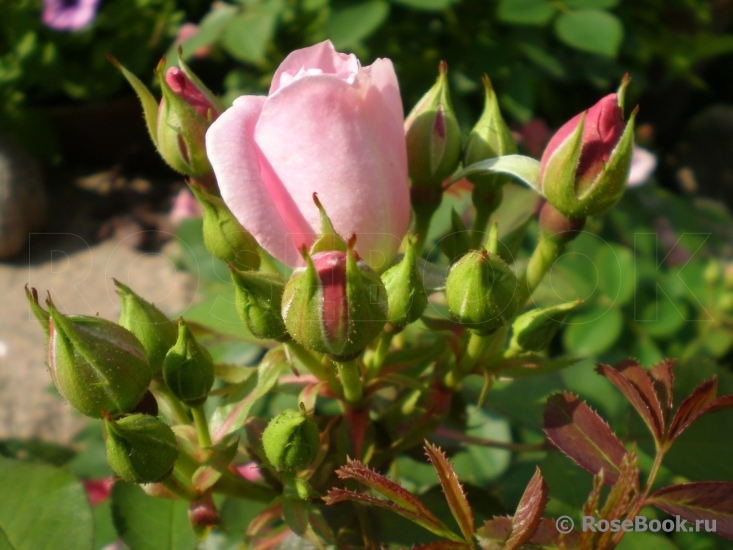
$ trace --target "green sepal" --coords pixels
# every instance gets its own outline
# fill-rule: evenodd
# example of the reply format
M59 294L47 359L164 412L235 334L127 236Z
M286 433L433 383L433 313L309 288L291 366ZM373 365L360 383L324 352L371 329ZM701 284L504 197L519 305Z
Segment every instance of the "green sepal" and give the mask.
M116 324L98 317L75 315L66 316L60 313L49 298L47 302L50 316L49 331L49 365L54 383L61 394L76 410L89 417L101 418L104 410L111 415L130 411L138 404L147 390L152 377L144 347L130 331Z
M230 263L237 269L241 271L258 269L260 265L259 247L253 236L246 230L232 213L222 199L207 192L197 184L190 182L189 187L203 208L203 231L204 243L207 249L214 257Z
M135 92L141 103L147 128L153 143L158 147L158 115L159 107L158 102L146 86L134 74L129 71L113 56L108 53L107 58L123 75Z
M180 49L179 47L178 66L185 75L206 98L216 111L219 114L224 112L225 108L219 97L214 94L198 77L185 62L180 54Z
M176 343L168 352L163 363L163 376L167 385L175 396L189 406L196 406L206 401L209 392L214 382L214 364L211 356L207 350L197 342L192 332L184 320L180 317L178 327L178 337Z
M126 481L136 483L151 483L160 481L168 477L171 473L178 455L178 446L175 435L171 428L156 417L140 414L134 414L115 421L108 418L104 419L107 431L106 448L108 462L113 471Z
M230 265L230 270L235 289L235 303L238 315L242 321L253 335L261 339L272 339L280 341L285 341L289 339L281 311L282 305L282 296L286 282L284 278L278 274L253 271L243 272L236 270Z
M313 192L313 200L319 211L321 222L321 232L319 236L310 248L310 254L313 255L319 252L338 250L338 251L347 252L347 243L341 236L337 234L333 225L325 210L317 196L317 193Z
M35 288L30 288L28 284L25 284L25 290L26 296L28 300L31 311L38 321L45 334L46 342L48 342L49 334L49 330L50 314L40 306L37 292Z
M587 111L582 114L578 125L573 133L552 154L545 167L542 177L542 193L545 197L556 209L572 218L587 217L587 213L579 212L580 209L576 195L576 174L582 150L582 137Z
M169 349L175 344L177 337L177 329L175 324L153 304L145 300L135 293L128 287L115 279L113 280L120 298L121 308L120 317L118 323L135 335L145 349L153 378L162 379L162 363Z

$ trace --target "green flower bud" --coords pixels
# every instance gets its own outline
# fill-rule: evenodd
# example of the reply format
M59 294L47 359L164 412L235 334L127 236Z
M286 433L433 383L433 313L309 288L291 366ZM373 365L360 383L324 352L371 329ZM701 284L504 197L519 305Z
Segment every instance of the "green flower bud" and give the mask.
M355 237L351 238L347 252L337 251L319 252L311 257L304 249L303 254L307 263L306 267L296 269L286 285L282 300L282 313L288 332L294 340L309 349L328 354L341 361L358 356L381 331L386 320L387 308L387 294L381 279L354 251Z
M177 330L175 324L166 317L159 309L136 294L127 286L113 279L120 297L121 309L119 325L127 329L135 335L143 346L146 352L152 373L153 378L161 379L162 375L162 363L169 349L175 344L177 337Z
M464 154L463 161L464 167L481 161L501 156L517 153L517 147L511 132L504 121L499 108L497 98L488 76L484 74L483 79L485 90L485 105L483 113L469 135ZM471 175L466 178L476 185L485 185L493 187L509 180L500 176L488 175Z
M538 352L544 350L550 343L568 313L582 303L581 299L577 301L529 311L517 317L512 326L513 333L510 346L512 350L528 352Z
M116 421L105 419L107 433L106 446L108 463L114 472L126 481L136 483L151 483L161 481L170 475L178 455L178 447L175 435L170 427L155 417L142 414L133 414Z
M461 140L460 129L450 101L447 73L448 69L446 62L441 61L439 68L439 76L435 84L421 99L412 110L405 122L409 176L414 186L438 186L455 171L459 164L461 152Z
M48 351L48 362L54 383L61 394L76 410L89 417L100 418L105 410L108 414L117 414L130 411L138 404L147 390L151 380L151 371L143 346L131 332L115 323L96 317L76 315L62 315L48 298L47 303L50 315Z
M518 295L519 286L516 276L506 263L497 254L483 250L476 250L468 253L451 268L446 283L446 293L449 309L462 324L477 334L486 335L507 324L514 316L519 308Z
M261 339L271 339L282 341L289 339L281 312L282 296L285 285L285 279L277 274L251 271L247 272L242 272L235 269L230 265L232 280L235 286L235 298L237 312L240 318L254 336Z
M412 239L408 239L404 256L400 263L387 270L382 276L388 299L388 306L387 321L391 332L400 332L409 324L420 318L428 303L427 296L422 278L417 262L417 256L414 249L415 244Z
M259 268L260 262L259 248L257 243L250 233L242 226L226 205L223 200L207 192L195 184L190 184L190 188L203 208L203 229L204 243L207 249L214 257L230 263L240 270L255 270Z
M293 472L306 468L317 456L320 444L318 425L304 412L289 409L284 411L270 421L262 435L262 443L267 458L273 467L278 471Z
M163 363L163 375L165 382L175 396L189 406L199 405L205 401L214 382L214 363L208 351L196 341L190 329L182 318L180 318L178 328L178 338L175 344L168 352Z

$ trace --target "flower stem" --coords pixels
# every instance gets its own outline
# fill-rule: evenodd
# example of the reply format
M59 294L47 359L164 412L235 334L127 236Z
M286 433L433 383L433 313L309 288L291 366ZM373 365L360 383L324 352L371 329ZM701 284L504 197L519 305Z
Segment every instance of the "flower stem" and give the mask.
M337 394L339 391L339 386L332 370L323 365L321 361L309 351L299 344L293 341L290 341L285 344L287 350L293 355L320 381L326 382L331 391Z
M377 342L377 346L368 367L368 374L369 378L373 378L377 376L387 356L394 334L389 332L383 331L380 335Z
M191 502L196 500L198 497L198 493L191 487L182 483L173 473L159 483L169 491L183 500Z
M209 431L207 419L203 404L199 404L191 408L199 442L202 449L211 447L212 443Z
M551 237L541 236L541 239L530 258L527 268L521 282L519 291L523 293L521 297L523 302L528 299L540 283L546 274L558 258L563 246L558 240Z
M189 424L190 420L189 416L185 408L178 398L173 394L166 384L162 381L155 382L152 388L153 392L158 394L158 395L165 405L167 412L166 416L169 416L169 419L177 424Z
M267 503L273 500L277 495L273 490L266 486L251 482L227 470L223 474L221 478L213 485L213 491L230 496L249 500Z
M471 333L466 349L460 360L450 372L446 376L444 380L445 385L449 388L455 388L461 380L471 373L476 364L483 354L492 338L493 334L485 335L480 335Z
M355 359L349 361L336 363L343 388L343 393L345 401L352 405L358 404L363 399L363 384L361 378L360 369Z

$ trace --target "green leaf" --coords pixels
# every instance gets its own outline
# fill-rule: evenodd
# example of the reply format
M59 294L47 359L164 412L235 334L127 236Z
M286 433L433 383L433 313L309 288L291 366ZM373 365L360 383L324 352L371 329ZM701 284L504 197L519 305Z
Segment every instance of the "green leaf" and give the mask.
M229 395L225 402L215 410L210 422L212 441L217 442L227 435L234 432L243 426L253 404L270 390L274 386L281 371L288 366L283 349L279 347L272 350L264 357L255 375L251 376Z
M388 16L390 7L388 3L382 0L372 0L351 6L345 8L331 11L326 25L327 33L337 49L348 48L368 37L381 26Z
M628 248L612 243L603 243L595 257L595 261L599 274L604 274L597 279L600 290L618 306L626 304L633 298L636 285L633 254Z
M118 533L131 550L193 550L197 545L198 541L189 524L187 503L183 501L149 497L138 485L118 481L112 489L112 508L113 520Z
M600 9L613 8L617 6L620 0L564 0L563 3L567 8L574 9Z
M472 483L482 486L499 478L509 466L511 459L511 453L505 450L479 445L469 445L467 449L457 452L453 458L453 466L460 479L465 483ZM481 409L469 407L467 411L469 428L465 432L471 437L508 443L512 441L510 423L504 419L493 415ZM487 401L491 401L490 397Z
M409 7L417 10L434 11L443 11L451 6L456 0L391 0L395 3Z
M614 344L621 334L623 327L623 316L619 308L596 305L584 312L570 317L565 321L564 344L566 348L575 355L590 356L604 352Z
M497 16L500 21L507 23L530 25L544 25L551 19L555 12L555 9L549 0L500 0L497 10Z
M667 536L646 532L632 532L625 535L615 550L647 550L651 548L658 550L680 550Z
M91 508L82 484L69 472L47 465L21 461L0 457L0 485L3 497L0 501L0 547L4 550L50 550L58 548L72 548L80 550L91 550L94 538L94 522Z
M251 10L246 10L234 17L224 31L223 44L226 50L234 57L242 62L257 64L264 62L267 48L274 36L278 18L283 6L281 0L270 0Z
M606 12L594 9L583 9L562 14L555 22L555 31L559 39L573 48L590 53L611 57L616 57L623 38L624 31L622 23L616 16Z
M184 59L190 59L197 49L209 46L217 42L234 15L238 11L237 7L222 3L215 4L215 7L208 13L204 17L199 24L198 31L193 36L182 43L183 55ZM175 45L167 54L167 58L172 63L175 58L176 50L177 46Z
M495 174L505 174L511 176L516 179L534 189L537 193L541 193L539 185L539 175L540 163L535 159L521 155L507 155L490 159L475 163L463 169L451 179L451 182L455 182L470 175Z

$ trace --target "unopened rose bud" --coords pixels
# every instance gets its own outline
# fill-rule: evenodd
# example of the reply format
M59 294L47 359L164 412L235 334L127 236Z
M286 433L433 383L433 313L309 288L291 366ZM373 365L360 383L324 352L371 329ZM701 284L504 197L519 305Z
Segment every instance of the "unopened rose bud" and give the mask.
M272 419L264 431L262 437L262 442L266 457L270 463L276 470L284 472L294 472L304 469L316 458L320 444L318 425L305 412L288 409Z
M140 402L151 381L151 371L143 346L130 331L114 323L97 317L61 314L50 299L46 301L50 312L48 352L48 362L54 383L61 394L76 410L89 417L101 418L104 410L113 415L130 411Z
M622 83L619 94L609 94L588 110L577 115L560 128L549 142L542 157L540 167L540 186L544 195L552 205L570 218L581 218L600 213L610 208L620 199L627 185L633 151L633 128L636 111L633 112L628 123L624 123L622 106L618 102L628 82L626 78Z
M178 455L178 447L175 435L170 427L157 418L142 414L134 414L117 420L104 419L107 432L106 446L108 463L114 472L126 481L136 483L151 483L161 481L170 475Z
M241 272L230 266L231 275L235 288L235 301L237 312L240 318L254 336L261 339L272 339L282 341L288 339L287 330L285 326L281 311L282 297L285 285L285 279L277 274L253 271Z
M423 281L417 261L417 256L414 249L414 243L412 239L408 239L404 256L399 264L392 267L383 274L382 279L388 296L388 308L387 321L391 332L399 332L411 323L420 318L428 303Z
M485 89L485 106L481 116L469 135L463 158L463 165L467 166L485 160L516 153L517 147L513 137L502 116L499 107L497 98L488 76L484 75L483 82ZM476 185L486 185L493 186L506 180L497 181L495 175L473 175L466 178Z
M108 56L109 61L122 72L138 96L143 107L146 123L152 139L162 157L174 170L203 181L213 180L212 171L205 150L205 134L211 124L224 110L222 104L186 65L183 61L179 59L179 68L173 67L164 72L165 59L161 60L156 71L161 87L163 97L159 104L144 84L134 75L125 69L118 60L112 56Z
M414 186L438 186L455 171L460 160L461 148L461 140L460 129L450 99L447 73L448 69L446 62L441 62L439 68L439 77L434 85L418 102L405 121L409 175Z
M446 283L446 293L449 309L458 320L475 334L486 335L507 324L515 315L520 305L518 299L518 281L510 267L495 253L484 250L474 250L465 255L450 270Z
M239 222L226 205L220 198L207 192L194 183L189 186L203 208L203 229L204 243L207 249L214 257L230 263L240 271L258 269L260 264L259 248L254 238Z
M163 363L163 376L167 385L175 396L189 406L197 406L205 401L214 382L214 364L211 356L207 350L198 343L185 321L181 317L178 327L178 337L176 343L168 352Z
M386 320L387 308L387 294L381 279L368 265L356 255L353 249L356 239L351 238L347 252L337 251L320 252L311 256L303 249L306 267L296 269L286 285L282 300L282 314L289 333L294 340L309 349L328 354L342 360L358 356L381 331Z
M532 310L517 317L512 326L512 337L510 347L513 350L525 352L538 352L544 350L550 343L566 316L575 308L581 304L580 300L570 303L560 304L546 308Z
M171 322L159 309L136 294L128 287L117 280L113 280L117 288L117 292L120 297L121 310L118 324L133 333L144 347L150 366L153 377L160 379L162 375L162 363L169 349L175 344L177 337L177 329L175 323Z

